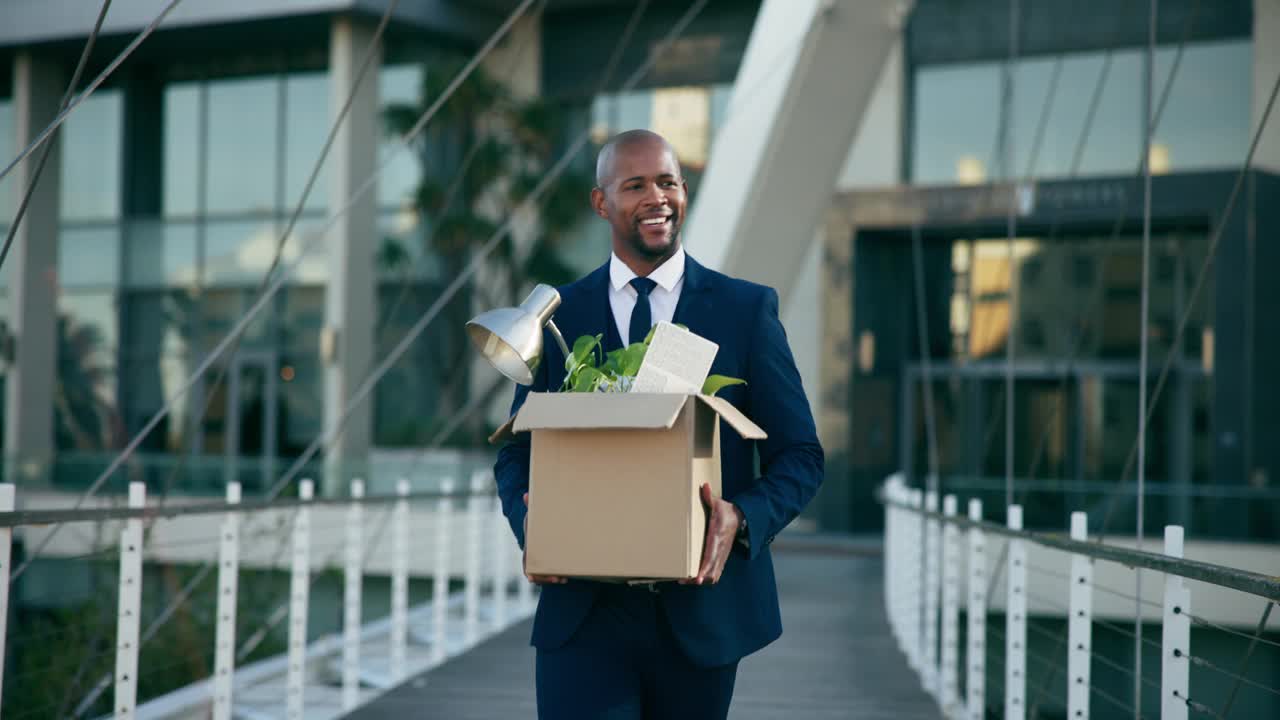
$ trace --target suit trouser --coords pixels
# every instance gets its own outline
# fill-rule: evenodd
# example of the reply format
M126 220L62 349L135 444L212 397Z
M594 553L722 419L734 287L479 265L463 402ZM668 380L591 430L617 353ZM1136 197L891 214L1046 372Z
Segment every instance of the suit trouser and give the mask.
M603 589L589 614L565 646L552 650L537 650L536 673L538 716L541 720L713 720L726 718L733 692L738 663L710 668L695 666L680 649L664 614L658 592L619 585Z

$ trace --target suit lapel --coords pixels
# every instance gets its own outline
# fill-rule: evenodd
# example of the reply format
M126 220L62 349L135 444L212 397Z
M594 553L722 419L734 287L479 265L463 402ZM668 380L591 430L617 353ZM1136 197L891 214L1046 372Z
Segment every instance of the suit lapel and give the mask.
M712 279L709 272L686 253L686 260L684 276L684 282L674 315L673 322L684 325L697 334L708 337L707 333L711 331L713 318L712 305L713 293L708 291Z

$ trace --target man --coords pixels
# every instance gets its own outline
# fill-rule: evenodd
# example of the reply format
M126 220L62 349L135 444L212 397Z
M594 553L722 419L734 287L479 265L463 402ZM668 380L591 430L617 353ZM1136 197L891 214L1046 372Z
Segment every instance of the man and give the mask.
M562 299L555 321L568 339L604 333L606 352L642 339L657 321L676 321L720 346L711 372L742 378L747 384L727 388L720 393L768 433L767 441L745 441L732 432L721 432L723 498L715 498L704 485L701 498L708 511L708 528L699 575L690 581L637 587L549 577L530 577L543 587L533 627L538 711L542 720L725 718L728 712L739 660L780 637L781 626L769 543L811 500L823 477L823 454L795 364L779 320L777 292L706 269L685 254L680 239L688 192L672 147L658 134L636 129L613 138L600 152L591 207L611 226L613 251L609 262L580 280L559 289ZM501 449L495 472L504 512L523 548L529 469L529 439L523 434ZM547 337L546 354L531 387L517 387L512 412L520 408L528 393L559 388L564 376L564 357Z

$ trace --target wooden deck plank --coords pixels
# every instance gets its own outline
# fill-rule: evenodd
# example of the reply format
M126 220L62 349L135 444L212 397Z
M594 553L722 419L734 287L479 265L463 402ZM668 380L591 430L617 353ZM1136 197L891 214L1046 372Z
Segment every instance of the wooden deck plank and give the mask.
M774 553L783 610L784 635L778 642L742 662L730 717L739 720L775 720L782 717L810 720L826 720L834 718L936 720L941 716L932 700L924 693L889 632L882 604L882 565L879 557L842 545L797 544ZM500 717L535 718L534 655L528 644L531 623L525 621L427 674L415 677L352 714L352 719L377 720L402 717L483 720Z

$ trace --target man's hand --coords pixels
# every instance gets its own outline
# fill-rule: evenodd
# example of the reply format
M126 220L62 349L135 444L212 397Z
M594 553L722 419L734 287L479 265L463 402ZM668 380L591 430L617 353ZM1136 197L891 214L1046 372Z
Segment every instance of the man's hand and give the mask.
M708 523L699 573L694 579L680 580L681 584L703 585L716 583L720 578L742 521L742 512L736 505L721 498L713 497L709 484L704 483L701 488L701 499L709 514Z
M553 584L563 584L567 583L567 578L557 576L541 575L531 575L526 570L525 575L530 582L538 585ZM527 529L528 519L526 514L524 521L524 526L526 541L527 544ZM523 496L524 503L527 508L529 497L527 491Z

